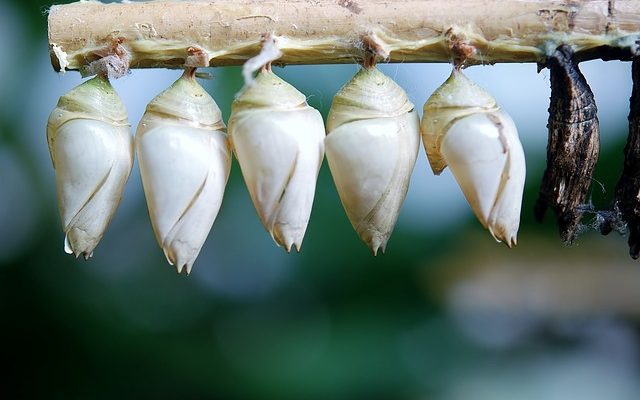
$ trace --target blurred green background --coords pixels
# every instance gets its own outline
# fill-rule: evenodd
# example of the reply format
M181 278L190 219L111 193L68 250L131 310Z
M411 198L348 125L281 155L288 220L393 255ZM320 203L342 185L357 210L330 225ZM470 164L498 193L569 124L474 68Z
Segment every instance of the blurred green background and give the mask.
M46 2L0 1L0 271L1 359L6 368L0 379L1 398L172 398L267 399L585 399L640 399L640 267L627 256L626 239L615 234L601 238L586 219L583 233L572 248L561 243L551 214L542 225L532 221L532 209L544 167L549 84L548 71L536 74L536 65L502 65L468 68L468 76L492 92L517 123L527 158L528 173L518 248L511 249L496 243L475 219L449 171L434 177L421 150L404 208L384 256L373 257L349 225L325 162L320 173L313 213L301 254L287 254L275 245L260 224L235 161L220 214L190 277L177 276L153 238L136 163L118 213L89 263L66 255L56 206L54 180L45 138L45 123L59 96L82 81L78 73L56 74L49 64L46 28ZM597 208L607 207L622 166L631 83L629 63L592 61L582 65L598 101L603 146L590 198ZM326 116L333 94L357 71L356 65L278 67L274 71L309 96L309 102ZM136 70L113 83L127 106L134 128L149 100L179 77L180 71ZM418 109L450 72L446 64L388 64L380 68L405 88ZM233 97L242 84L238 68L209 69L215 79L202 81L228 118Z

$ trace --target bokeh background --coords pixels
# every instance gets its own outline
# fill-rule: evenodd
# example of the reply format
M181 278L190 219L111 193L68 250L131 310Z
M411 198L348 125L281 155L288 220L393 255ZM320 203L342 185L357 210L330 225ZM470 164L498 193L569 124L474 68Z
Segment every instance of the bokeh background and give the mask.
M538 74L533 64L474 67L467 70L468 76L492 92L517 123L527 158L528 172L518 246L512 250L498 243L478 224L449 171L435 178L421 149L409 192L386 255L373 257L352 229L343 210L326 164L321 168L313 213L301 254L287 254L275 245L259 222L235 161L222 209L190 277L176 275L155 242L146 209L137 163L117 214L91 261L76 260L63 252L63 236L56 206L54 178L45 139L45 123L59 96L82 81L78 73L56 74L49 64L46 29L46 1L0 1L0 359L5 367L0 379L1 398L193 398L246 399L584 399L640 399L640 265L628 258L625 238L615 234L601 238L591 225L594 215L589 215L579 240L569 248L561 243L551 214L542 225L533 222L532 211L544 166L549 85L548 70ZM629 63L593 61L581 65L597 98L602 134L602 150L590 196L595 208L607 208L622 166L631 83ZM276 72L308 96L308 102L326 116L333 94L358 70L356 65L276 67ZM113 83L127 107L134 129L148 101L178 78L179 70L136 70ZM418 108L451 71L447 64L388 64L379 67L404 87ZM238 67L209 69L215 78L203 82L228 118L233 97L242 84Z

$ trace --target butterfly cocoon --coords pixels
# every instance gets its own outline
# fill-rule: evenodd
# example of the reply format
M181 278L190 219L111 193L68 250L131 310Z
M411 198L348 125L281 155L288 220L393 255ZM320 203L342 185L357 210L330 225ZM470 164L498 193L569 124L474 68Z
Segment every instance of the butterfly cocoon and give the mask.
M407 193L409 181L418 153L420 140L418 115L403 89L376 68L370 67L361 69L334 97L328 117L325 143L328 163L342 203L350 222L360 237L370 248L375 256L380 249L383 253L389 238L395 226L399 212Z
M212 98L195 80L195 70L189 68L173 85L157 96L149 103L137 129L135 141L143 185L149 213L156 239L162 248L169 263L175 267L178 273L184 271L189 274L219 212L230 170L231 154L220 109Z
M595 97L585 77L579 68L579 64L571 46L563 44L546 56L545 66L550 70L549 79L551 88L548 123L547 164L542 177L539 196L534 208L534 216L541 223L548 207L555 211L561 238L566 244L571 244L580 230L580 223L585 210L585 205L589 203L589 193L600 148L600 130ZM638 193L631 184L627 188L632 198L638 198ZM637 166L632 160L630 171L638 171ZM620 215L615 212L608 215ZM633 149L634 145L624 150Z
M424 146L433 171L438 176L448 165L476 216L484 227L488 229L495 239L504 243L511 247L516 245L522 199L526 172L524 155L515 124L508 114L501 110L492 96L479 86L471 81L459 69L454 69L450 77L433 94L424 105L424 112L421 128Z
M60 98L57 106L50 115L47 126L47 136L49 149L55 171L58 203L65 235L65 251L77 257L81 255L86 259L90 258L104 233L119 204L132 167L133 159L133 142L125 106L105 76L97 76L78 86Z
M261 222L277 244L289 252L293 246L299 251L309 222L319 169L324 156L324 123L319 112L308 105L303 94L269 70L265 68L256 77L252 84L243 91L232 104L232 113L229 120L229 133L233 149L238 160L248 190Z

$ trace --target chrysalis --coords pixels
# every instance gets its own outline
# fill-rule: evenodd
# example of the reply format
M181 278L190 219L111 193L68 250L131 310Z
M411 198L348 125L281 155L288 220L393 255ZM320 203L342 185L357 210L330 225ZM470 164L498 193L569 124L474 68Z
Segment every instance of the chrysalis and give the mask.
M60 98L56 108L52 112L47 123L47 136L49 149L55 171L59 207L65 235L65 251L76 256L82 255L86 259L91 257L95 248L101 239L120 201L132 167L133 157L133 141L124 105L105 76L99 75L78 86Z
M371 249L375 256L379 248L384 253L387 242L393 230L408 189L409 181L417 156L420 138L418 114L402 88L374 67L361 69L335 96L328 117L327 127L328 131L325 141L328 163L342 203L352 225L360 237Z
M447 81L436 90L424 105L424 113L421 126L423 141L433 172L438 175L448 166L481 224L488 229L495 239L503 242L510 247L516 245L520 218L520 214L526 171L524 154L514 122L507 113L500 109L495 100L488 92L468 79L459 69L455 68Z
M639 196L640 190L640 58L633 59L632 68L633 88L630 100L629 127L629 133L626 146L624 150L625 158L623 171L616 186L613 204L613 213L605 219L601 229L604 234L608 234L612 229L619 215L626 224L629 234L628 240L630 256L636 260L640 255L640 200Z
M289 252L293 246L300 250L311 212L319 169L324 156L324 125L320 113L308 105L305 96L265 67L233 103L229 126L230 139L252 200L263 225L278 245L283 246Z
M574 59L571 47L562 44L548 57L546 65L550 70L551 92L548 127L549 135L547 150L547 166L544 172L540 189L540 194L535 207L535 218L541 222L548 206L556 212L562 240L570 244L574 240L582 214L580 207L585 204L588 192L599 151L599 126L595 101L591 90Z
M164 251L167 260L180 273L184 270L189 274L219 211L230 170L231 154L220 110L212 98L195 80L195 68L190 68L170 87L156 97L149 103L137 129L136 138L136 147L144 190L152 225L158 242Z

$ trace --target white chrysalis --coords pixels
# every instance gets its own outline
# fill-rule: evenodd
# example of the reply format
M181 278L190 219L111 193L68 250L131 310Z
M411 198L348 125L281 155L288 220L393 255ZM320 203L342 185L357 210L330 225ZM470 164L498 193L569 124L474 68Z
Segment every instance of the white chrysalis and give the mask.
M510 247L516 245L526 170L524 154L514 122L507 113L501 110L492 96L483 89L468 79L461 71L455 69L447 81L437 89L424 105L424 114L421 127L424 145L433 171L437 176L444 168L449 167L481 224L488 229L497 241L503 241Z
M361 69L335 96L329 113L325 143L328 163L344 208L351 223L362 240L367 243L375 255L380 248L384 254L387 242L393 230L408 189L409 181L418 153L420 140L418 115L402 88L374 67Z
M95 248L101 239L119 203L133 164L133 142L124 105L105 76L96 76L73 89L59 99L57 106L50 115L47 126L48 145L55 171L59 207L65 235L65 251L76 256L82 255L86 259L91 257Z
M188 69L174 84L156 97L149 103L137 129L136 138L136 147L144 190L150 217L155 235L168 261L180 273L184 270L189 274L219 211L230 170L231 155L220 110L212 98L195 80L195 69Z
M257 75L252 84L245 89L232 105L232 112L229 122L229 135L246 184L260 220L277 244L290 251L293 246L300 250L312 208L318 172L324 156L324 124L319 112L307 104L305 96L292 86L266 69Z

